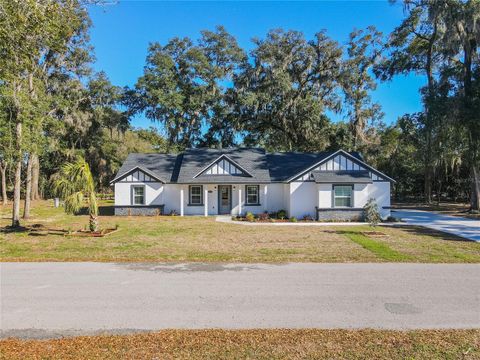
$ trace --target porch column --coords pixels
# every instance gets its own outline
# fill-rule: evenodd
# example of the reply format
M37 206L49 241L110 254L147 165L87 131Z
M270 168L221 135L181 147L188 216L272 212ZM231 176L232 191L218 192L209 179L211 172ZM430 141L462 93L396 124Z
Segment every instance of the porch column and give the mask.
M239 184L238 188L238 192L239 196L238 203L239 214L238 215L240 216L242 212L242 198L241 191L241 187Z
M268 193L268 186L266 183L264 186L264 201L263 199L264 205L264 211L268 212L268 199L267 201L268 195L267 197Z
M184 190L183 185L181 185L180 192L180 216L184 216Z
M204 216L208 216L208 190L206 186L205 185L204 196Z

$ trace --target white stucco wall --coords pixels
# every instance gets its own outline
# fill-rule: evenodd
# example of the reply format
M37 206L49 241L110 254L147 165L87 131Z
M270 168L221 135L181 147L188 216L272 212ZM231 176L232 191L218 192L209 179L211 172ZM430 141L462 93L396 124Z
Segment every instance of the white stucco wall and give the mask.
M241 190L241 214L250 212L257 214L266 211L271 212L285 209L290 217L294 216L300 218L307 214L315 217L315 207L328 208L332 207L332 184L317 184L313 182L293 182L289 184L259 184L261 206L245 206L245 184L232 184L232 214L239 214L239 190ZM115 205L124 206L131 205L131 185L144 185L146 192L146 205L165 205L165 213L169 214L173 210L180 214L180 189L184 188L184 215L204 215L204 206L188 206L189 198L189 185L169 184L163 184L159 182L144 183L140 182L130 183L117 182L115 186ZM375 198L383 218L390 216L390 210L382 207L390 207L390 182L374 182L370 184L354 184L354 207L362 208L370 198ZM218 215L218 185L204 185L203 190L207 190L208 206L208 215ZM265 195L265 185L268 189Z
M146 183L140 182L116 182L115 185L115 205L132 205L132 198L131 187L135 185L140 185L145 186L145 205L160 205L164 203L164 194L165 185L159 182L150 182Z
M292 217L302 218L303 216L308 215L315 217L315 206L317 206L318 196L317 184L314 182L291 182L290 185L290 203L289 216Z
M268 184L268 193L267 191L268 197L268 212L274 212L282 209L286 209L284 193L285 189L284 184L278 183L274 183L272 184Z
M318 184L317 187L318 195L317 193L318 205L314 206L318 206L320 208L331 208L332 206L332 184Z
M383 209L383 207L390 207L391 203L390 202L390 182L374 182L368 185L369 189L369 198L374 198L376 201L380 211L382 218L387 218L391 213L390 209Z

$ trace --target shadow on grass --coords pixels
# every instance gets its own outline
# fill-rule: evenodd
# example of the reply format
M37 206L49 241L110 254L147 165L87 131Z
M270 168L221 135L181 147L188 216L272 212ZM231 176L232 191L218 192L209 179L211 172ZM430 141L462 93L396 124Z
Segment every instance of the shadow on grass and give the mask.
M434 238L438 240L447 241L455 241L468 242L470 243L474 241L458 236L452 234L446 233L436 230L420 226L408 225L399 225L398 227L404 231L411 234L423 236L428 236Z
M0 233L6 233L4 234L15 233L26 233L30 236L36 236L59 235L63 235L69 232L63 229L57 229L47 228L42 224L33 224L29 226L21 226L15 227L7 226L3 228L0 228Z
M99 209L99 216L114 216L114 206L112 205L100 205L98 209ZM77 214L74 215L78 216L82 215L83 216L88 215L88 209L87 207L83 207Z

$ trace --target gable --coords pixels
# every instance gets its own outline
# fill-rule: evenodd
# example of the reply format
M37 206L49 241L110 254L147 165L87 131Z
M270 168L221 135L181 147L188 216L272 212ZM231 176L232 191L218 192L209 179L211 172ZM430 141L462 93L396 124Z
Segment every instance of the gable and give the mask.
M241 176L252 176L226 156L223 155L213 163L203 170L197 175L195 177L202 175L220 175Z
M119 179L116 179L113 181L118 182L128 183L131 182L146 182L144 183L151 182L164 182L159 179L149 174L145 171L137 167L137 168L133 169L120 177Z
M374 181L394 181L358 159L343 151L339 151L306 171L291 181L314 181L314 176L313 172L333 172L337 171L354 173L358 172L367 173L370 178Z

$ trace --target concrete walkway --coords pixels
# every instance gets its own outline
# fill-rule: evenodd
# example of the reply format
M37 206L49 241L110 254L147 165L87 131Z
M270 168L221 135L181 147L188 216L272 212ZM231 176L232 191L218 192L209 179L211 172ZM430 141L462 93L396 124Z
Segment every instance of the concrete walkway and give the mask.
M375 328L401 329L434 328L480 328L480 266L473 264L278 264L178 264L50 263L1 263L1 337L32 337L43 338L104 332L115 333L176 328Z
M392 210L392 215L395 217L400 218L408 224L411 225L423 226L432 229L456 235L469 240L480 242L480 220L475 220L464 218L445 215L426 211L416 210Z

